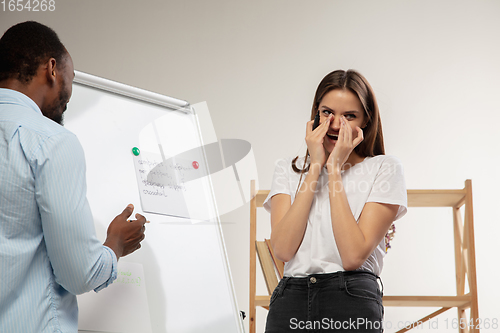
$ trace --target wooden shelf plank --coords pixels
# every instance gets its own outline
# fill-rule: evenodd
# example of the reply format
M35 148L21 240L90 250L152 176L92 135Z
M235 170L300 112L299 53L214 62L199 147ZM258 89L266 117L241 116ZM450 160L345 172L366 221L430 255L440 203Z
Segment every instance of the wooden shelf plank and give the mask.
M265 295L267 296L255 296L255 305L257 306L268 307L270 302L270 295Z
M453 207L458 205L465 197L466 191L462 189L463 190L407 190L408 198L408 207Z
M468 294L463 296L383 296L383 306L408 307L468 307L471 301L471 298Z

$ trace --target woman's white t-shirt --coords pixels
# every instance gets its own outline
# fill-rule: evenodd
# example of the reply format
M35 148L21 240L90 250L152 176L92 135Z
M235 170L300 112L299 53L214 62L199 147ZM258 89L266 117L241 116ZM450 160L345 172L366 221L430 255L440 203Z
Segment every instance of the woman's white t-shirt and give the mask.
M399 207L395 220L401 218L407 212L407 194L402 164L395 156L379 155L374 157L368 157L363 161L342 172L342 180L345 192L354 218L358 221L364 206L368 202L375 202L398 205ZM311 274L344 271L341 258L334 237L331 220L327 170L324 167L318 179L317 192L314 196L304 236L301 245L293 258L285 264L284 276L303 277ZM295 198L300 175L292 169L292 158L280 159L276 164L271 190L263 205L267 211L271 212L271 199L274 195L282 193L290 195L292 204ZM383 258L386 252L384 238L360 268L380 275L383 265ZM298 158L296 165L301 170L303 163L303 158Z

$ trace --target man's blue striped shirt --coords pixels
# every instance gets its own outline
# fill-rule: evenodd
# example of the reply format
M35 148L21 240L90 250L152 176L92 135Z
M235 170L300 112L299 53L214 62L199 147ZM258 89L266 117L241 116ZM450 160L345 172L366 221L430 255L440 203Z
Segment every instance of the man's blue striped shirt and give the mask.
M77 332L78 318L78 309L75 295L104 288L116 279L117 258L112 250L102 245L96 237L92 215L86 197L85 163L83 150L75 135L50 119L43 116L38 106L26 95L10 89L0 89L0 332Z

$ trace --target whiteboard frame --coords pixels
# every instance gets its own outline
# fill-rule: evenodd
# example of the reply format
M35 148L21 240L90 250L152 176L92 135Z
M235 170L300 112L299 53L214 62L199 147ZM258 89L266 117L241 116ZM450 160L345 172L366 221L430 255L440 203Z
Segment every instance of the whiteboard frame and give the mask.
M116 94L160 106L166 107L174 111L179 111L187 113L192 113L195 115L196 127L202 148L204 143L198 118L195 110L188 101L179 99L163 95L110 80L79 71L75 70L75 77L72 83ZM216 216L214 220L217 224L218 236L219 245L224 264L226 281L229 288L229 294L231 297L233 312L235 316L236 325L239 329L238 333L244 333L243 320L238 306L231 273L219 215L212 182L209 174L208 179L210 188L211 200L216 213ZM207 161L206 153L203 148L203 157Z
M99 77L79 71L75 70L75 77L73 82L83 85L114 93L125 96L144 101L154 104L164 106L174 110L189 110L190 104L186 101L163 95L142 89Z

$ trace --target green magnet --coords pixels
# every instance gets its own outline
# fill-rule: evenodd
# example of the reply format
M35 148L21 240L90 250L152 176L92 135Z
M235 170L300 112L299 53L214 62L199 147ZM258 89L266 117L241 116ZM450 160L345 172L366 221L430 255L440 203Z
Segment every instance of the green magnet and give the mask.
M135 147L132 149L132 153L136 156L137 156L141 153L140 152L139 148Z

